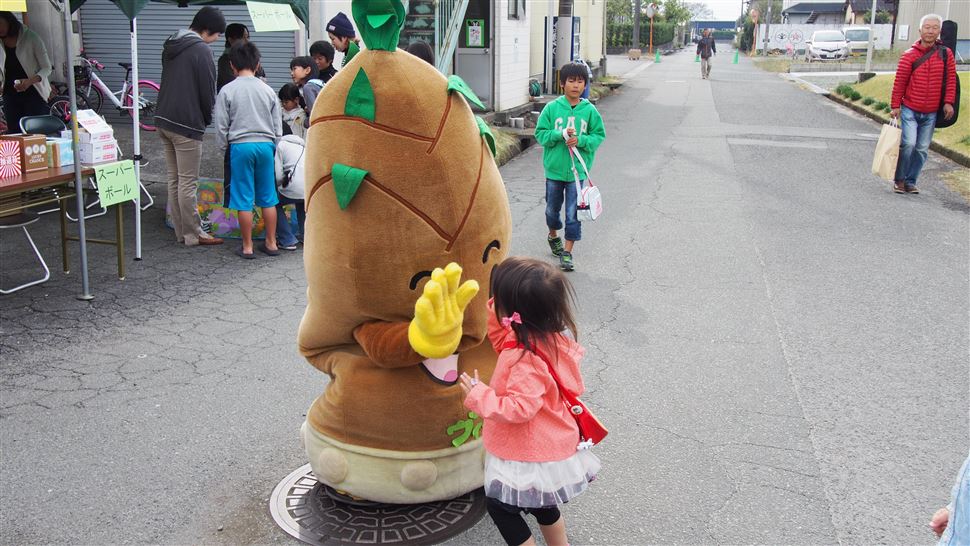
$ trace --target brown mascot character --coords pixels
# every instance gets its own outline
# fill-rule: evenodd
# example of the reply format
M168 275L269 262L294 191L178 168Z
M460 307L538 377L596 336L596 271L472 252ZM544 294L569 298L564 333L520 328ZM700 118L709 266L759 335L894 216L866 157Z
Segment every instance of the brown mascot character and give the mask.
M301 434L315 476L322 482L351 496L379 502L416 503L454 498L483 485L482 419L463 407L458 375L477 369L484 378L490 378L497 356L486 341L486 293L492 269L507 255L511 221L506 192L493 158L494 142L486 124L474 116L466 100L479 101L458 77L445 78L425 61L395 48L405 15L401 1L353 1L353 13L367 47L333 78L316 100L307 139L305 265L308 282L308 306L299 331L300 350L311 364L331 377L324 391L312 404Z

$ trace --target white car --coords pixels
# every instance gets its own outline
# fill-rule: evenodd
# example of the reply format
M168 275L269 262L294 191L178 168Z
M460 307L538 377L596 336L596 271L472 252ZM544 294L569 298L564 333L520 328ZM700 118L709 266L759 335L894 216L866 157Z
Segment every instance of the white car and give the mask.
M845 36L841 30L819 30L813 32L810 40L806 41L806 51L805 55L806 61L810 62L818 60L845 60L849 54L849 44Z

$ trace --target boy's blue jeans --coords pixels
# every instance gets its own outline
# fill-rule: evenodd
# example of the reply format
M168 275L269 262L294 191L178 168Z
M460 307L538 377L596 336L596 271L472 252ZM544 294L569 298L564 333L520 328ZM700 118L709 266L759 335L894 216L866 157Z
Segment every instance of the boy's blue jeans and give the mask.
M895 181L902 181L907 185L916 185L917 179L926 160L935 127L936 113L922 113L914 111L902 104L900 111L902 137L896 172L894 177Z
M547 227L551 230L558 230L564 228L560 213L565 203L565 239L569 241L581 241L581 223L577 217L577 197L576 185L574 181L569 182L546 179L546 199L547 203L545 212ZM585 180L580 182L585 186Z
M297 200L286 197L281 194L279 196L279 202L276 207L277 211L277 241L280 246L289 246L297 244L298 240L302 239L305 222L305 215L304 200ZM282 207L288 204L294 204L298 222L298 233L294 233L290 222L286 217Z

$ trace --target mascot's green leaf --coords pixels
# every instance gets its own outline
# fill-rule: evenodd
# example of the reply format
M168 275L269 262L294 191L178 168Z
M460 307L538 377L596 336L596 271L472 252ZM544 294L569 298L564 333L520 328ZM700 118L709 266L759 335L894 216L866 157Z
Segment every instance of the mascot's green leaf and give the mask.
M488 145L494 158L496 152L496 148L494 136L489 125L485 120L478 116L475 117L479 128L480 134Z
M368 49L377 50L395 51L398 43L400 33L405 21L405 6L401 0L352 0L352 13L362 38Z
M366 171L340 164L334 164L331 173L339 206L342 210L346 209L356 194L364 178L368 173Z
M480 108L484 110L486 109L485 105L482 103L472 89L457 75L451 75L448 79L447 92L457 91L462 95L470 102L476 105Z
M358 72L347 94L345 105L345 114L348 116L362 118L372 122L375 120L376 110L376 102L373 90L366 72L361 68Z

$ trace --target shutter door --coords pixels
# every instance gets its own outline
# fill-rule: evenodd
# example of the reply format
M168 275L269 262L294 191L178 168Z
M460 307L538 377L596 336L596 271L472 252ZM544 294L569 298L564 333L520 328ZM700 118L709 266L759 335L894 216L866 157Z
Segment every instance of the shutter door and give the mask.
M83 47L89 57L99 60L107 68L99 75L113 91L120 91L126 71L116 63L131 61L129 24L124 14L109 0L88 0L80 9L80 23ZM138 16L138 43L139 77L161 83L161 52L164 41L178 30L187 28L195 14L202 6L198 5L180 8L173 4L150 1ZM243 23L249 28L251 41L259 47L262 57L261 64L266 73L268 85L277 91L284 83L290 83L289 64L296 52L296 32L255 32L246 5L224 5L219 7L224 14L228 23ZM110 121L121 121L121 115L106 98L101 113ZM210 45L215 60L224 52L225 40L220 39Z

